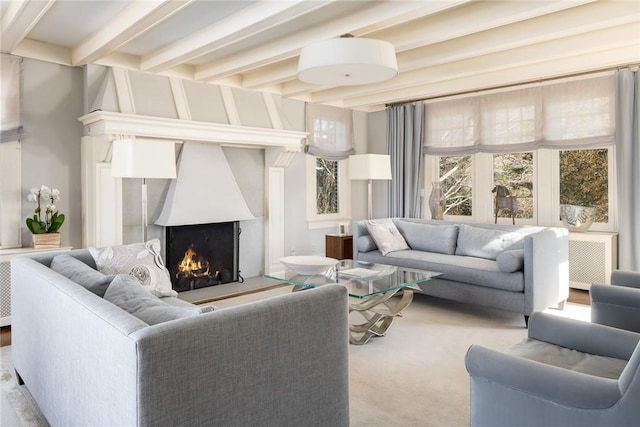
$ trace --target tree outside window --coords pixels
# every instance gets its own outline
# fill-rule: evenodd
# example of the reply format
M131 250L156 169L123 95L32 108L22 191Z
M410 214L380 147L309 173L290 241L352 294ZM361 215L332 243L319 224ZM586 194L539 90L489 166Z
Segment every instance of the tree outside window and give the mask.
M316 213L320 215L327 214L335 214L339 213L338 161L333 161L320 158L316 158Z
M501 185L505 187L510 191L510 195L517 198L517 211L516 218L530 219L533 218L534 207L533 192L533 178L534 174L533 155L532 151L523 153L515 153L497 154L493 155L494 185ZM511 218L511 212L507 209L499 209L498 213L498 217L503 218Z
M559 155L560 171L560 204L570 204L574 205L596 207L596 213L595 222L608 223L608 199L608 149L585 149L580 150L560 151Z
M444 156L439 158L439 173L441 185L445 192L446 202L445 215L468 216L472 216L472 187L473 183L472 166L472 156L455 157L449 156Z

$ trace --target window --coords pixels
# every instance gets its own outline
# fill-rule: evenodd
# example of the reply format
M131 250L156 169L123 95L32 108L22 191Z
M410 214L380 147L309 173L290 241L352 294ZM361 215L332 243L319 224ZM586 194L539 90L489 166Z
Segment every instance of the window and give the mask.
M439 178L447 194L446 216L467 216L469 220L480 222L494 221L494 194L490 191L497 185L505 186L517 199L519 224L537 224L560 227L560 204L575 204L596 206L596 220L590 229L600 231L615 231L615 134L615 78L612 72L543 84L514 90L509 89L447 100L427 101L425 107L427 127L425 133L425 187ZM506 223L512 215L507 208L499 210L497 221Z
M607 223L609 219L609 209L608 190L609 184L608 149L587 149L583 150L559 151L559 158L560 204L567 204L596 207L595 223Z
M445 191L446 203L445 215L464 216L472 216L472 186L473 182L472 165L472 156L454 157L448 157L444 156L439 158L439 176L442 183L442 187Z
M493 155L493 175L494 185L500 185L505 187L509 190L510 195L517 198L517 209L516 218L530 219L534 218L533 178L534 174L534 157L532 152L518 153L497 154ZM511 213L509 209L498 209L498 218L511 218Z
M316 158L316 214L320 215L327 214L335 214L339 213L339 198L338 175L338 161L334 161Z
M347 161L328 160L310 155L306 155L307 218L310 229L337 227L339 223L350 219L351 214L349 201L350 197L350 187L346 169Z
M306 104L306 128L309 133L306 159L307 217L310 229L337 227L339 222L350 219L349 192L350 188L346 173L346 158L355 152L352 134L352 114L351 110L317 104Z

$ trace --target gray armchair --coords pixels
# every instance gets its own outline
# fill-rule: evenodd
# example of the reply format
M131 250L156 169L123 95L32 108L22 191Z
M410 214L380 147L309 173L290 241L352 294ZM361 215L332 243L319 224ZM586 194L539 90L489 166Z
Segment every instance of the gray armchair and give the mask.
M536 313L530 317L528 337L504 352L499 352L475 345L471 346L466 355L465 364L470 376L471 394L471 426L628 426L637 425L640 413L640 334L616 328L568 319L548 314Z
M612 272L611 277L611 285L592 284L590 294L592 303L591 308L591 316L592 322L632 331L636 332L640 332L640 272L617 270Z

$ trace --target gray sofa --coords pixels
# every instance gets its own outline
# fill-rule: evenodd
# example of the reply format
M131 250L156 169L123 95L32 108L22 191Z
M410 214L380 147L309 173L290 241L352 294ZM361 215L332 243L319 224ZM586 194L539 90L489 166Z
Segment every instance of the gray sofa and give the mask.
M348 394L348 309L346 287L335 285L280 296L257 302L150 325L50 268L55 253L16 258L11 261L12 289L12 356L19 382L24 384L52 426L329 426L349 425ZM88 250L75 250L67 253L96 269ZM170 303L186 310L197 308L182 301Z
M561 309L569 293L568 262L568 231L562 228L484 224L467 224L433 220L393 218L393 222L406 241L408 248L391 252L383 255L369 232L365 221L355 222L353 229L353 259L359 261L387 264L414 269L441 272L443 276L419 285L421 290L425 294L467 303L473 303L523 314L527 323L530 314L558 305Z
M610 281L611 285L597 284L593 284L590 289L591 305L591 322L597 323L636 332L640 332L640 272L625 270L614 270L611 274Z
M597 427L638 426L640 414L640 334L607 326L561 317L546 313L535 313L531 318L528 337L503 352L476 345L470 347L465 358L465 365L470 377L470 427L587 426Z

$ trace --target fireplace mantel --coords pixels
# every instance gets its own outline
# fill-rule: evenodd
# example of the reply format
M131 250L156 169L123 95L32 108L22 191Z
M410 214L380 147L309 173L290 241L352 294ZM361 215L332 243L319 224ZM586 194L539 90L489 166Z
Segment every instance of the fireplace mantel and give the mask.
M87 132L88 136L111 135L122 135L175 140L186 140L217 143L223 145L243 146L259 148L281 147L290 152L300 152L302 145L302 140L307 137L308 132L231 125L179 119L174 119L115 112L95 111L77 119L87 126Z
M176 141L194 141L214 143L234 147L260 148L266 150L265 203L265 272L270 273L283 268L278 261L284 254L284 171L296 154L301 151L307 132L212 123L180 119L173 119L117 112L94 111L77 119L86 126L86 135L82 139L83 217L83 246L108 246L122 243L122 179L110 177L110 148L112 140L124 137L134 137Z

